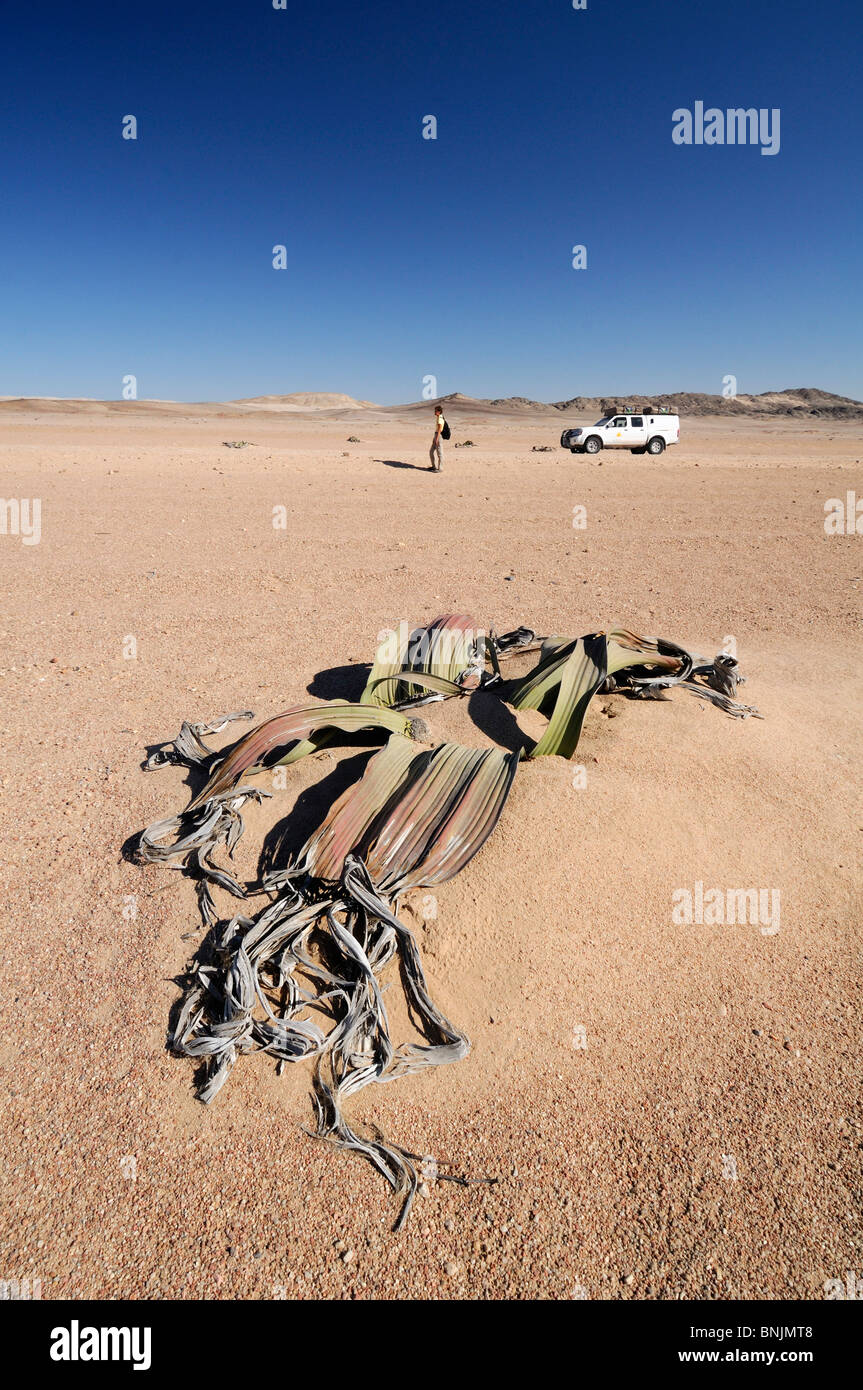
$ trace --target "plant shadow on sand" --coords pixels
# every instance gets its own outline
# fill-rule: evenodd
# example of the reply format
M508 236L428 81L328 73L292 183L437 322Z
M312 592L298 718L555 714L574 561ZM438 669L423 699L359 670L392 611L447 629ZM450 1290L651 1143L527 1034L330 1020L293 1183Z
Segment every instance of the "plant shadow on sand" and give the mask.
M505 685L496 688L493 693L480 689L473 692L468 699L468 712L475 727L488 736L494 743L512 752L522 748L528 749L533 746L533 741L519 726L513 712L505 703Z
M297 796L290 811L276 823L264 837L259 863L259 872L261 876L284 868L324 820L333 804L344 791L361 777L366 763L380 748L378 744L372 747L367 746L354 756L341 759L335 768Z
M321 700L343 699L353 703L358 702L365 688L371 668L370 663L356 663L328 668L316 674L306 688L309 694Z

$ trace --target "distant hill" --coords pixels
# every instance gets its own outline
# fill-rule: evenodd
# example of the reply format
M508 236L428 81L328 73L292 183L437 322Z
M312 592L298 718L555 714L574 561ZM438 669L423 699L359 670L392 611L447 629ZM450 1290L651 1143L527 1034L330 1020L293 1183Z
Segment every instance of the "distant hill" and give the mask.
M361 415L363 422L406 416L430 415L437 403L455 420L460 417L519 420L529 416L598 418L601 414L625 407L640 409L665 407L688 418L733 416L841 420L863 420L863 402L815 388L798 388L755 395L740 394L732 398L702 393L644 394L637 393L602 396L575 396L566 400L546 403L519 396L488 399L475 398L458 393L394 406L381 406L340 393L310 392L262 396L224 402L183 402L154 400L106 401L79 398L33 397L28 398L0 397L0 412L97 415L118 413L131 414L233 417L271 413L350 423L352 416Z
M539 414L550 415L562 413L597 417L606 412L628 407L645 410L651 406L664 407L687 417L747 416L846 419L863 419L863 402L814 388L798 388L758 395L738 395L732 398L702 393L682 393L646 395L637 393L602 396L576 396L566 400L547 403L520 396L485 399L454 393L431 400L394 407L380 407L385 414L426 413L439 404L455 418L461 415L516 418Z
M668 408L672 411L688 417L738 415L774 417L783 416L829 417L835 419L863 418L863 402L814 388L798 388L755 395L740 394L731 398L703 393L643 394L633 393L602 396L577 396L561 401L546 403L519 396L488 399L473 398L454 393L434 401L419 403L406 409L426 409L440 403L451 411L467 409L514 415L523 415L550 412L600 414L625 407L645 410L651 406Z
M665 407L687 417L726 415L785 416L807 416L840 419L863 418L863 402L814 388L798 388L755 395L739 394L734 397L696 393L678 393L666 395L635 395L623 397L579 398L554 403L554 408L561 411L602 409L606 403L613 407L625 405L643 409L650 405Z

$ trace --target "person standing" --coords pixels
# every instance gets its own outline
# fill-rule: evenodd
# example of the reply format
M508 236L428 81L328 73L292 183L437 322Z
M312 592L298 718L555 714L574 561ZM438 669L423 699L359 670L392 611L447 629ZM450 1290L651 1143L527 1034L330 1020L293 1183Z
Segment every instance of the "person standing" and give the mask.
M441 471L442 463L441 441L445 425L442 409L439 405L435 407L435 431L429 453L430 459L431 471Z

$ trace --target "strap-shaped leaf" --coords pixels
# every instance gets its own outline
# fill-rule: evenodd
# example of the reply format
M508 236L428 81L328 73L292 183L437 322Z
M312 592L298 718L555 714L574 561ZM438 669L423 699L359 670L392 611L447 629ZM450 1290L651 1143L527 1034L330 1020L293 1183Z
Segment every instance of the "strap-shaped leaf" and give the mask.
M484 663L484 648L475 621L467 615L444 615L408 633L406 626L401 624L398 632L389 632L379 645L374 664L361 699L362 703L395 706L415 695L418 682L408 683L407 673L449 683L447 687L436 685L428 687L444 695L464 694L466 687L463 683L466 673L480 669Z
M540 709L554 700L547 730L531 753L531 757L553 754L571 758L577 747L588 703L607 677L628 668L646 668L660 672L666 680L672 672L675 679L682 678L691 668L691 660L682 649L656 639L640 637L624 629L616 629L607 636L598 634L571 641L550 638L544 643L540 662L510 696L510 702L518 709ZM645 684L651 678L645 674Z
M514 690L509 697L509 702L517 709L539 709L555 692L560 683L566 662L578 646L578 639L549 639L543 646L540 659L537 665Z
M264 722L241 739L216 769L205 786L187 809L192 810L233 787L242 777L263 767L296 760L297 756L315 750L314 735L324 730L336 729L346 733L354 733L367 729L378 729L415 738L427 738L428 729L424 722L385 708L354 704L344 701L334 701L316 705L296 706ZM282 759L273 759L272 755L280 749L288 750Z
M608 634L607 647L607 669L610 676L622 670L643 665L655 669L659 672L672 673L680 679L684 679L692 666L692 658L685 650L661 639L648 638L636 635L625 629L614 629Z
M407 775L416 750L410 739L394 734L382 750L371 758L360 781L347 788L333 805L322 823L309 839L298 857L298 869L320 879L338 881L342 874L345 858L362 839L374 819L397 793Z
M581 638L563 664L557 698L547 729L531 753L531 757L555 754L568 758L573 756L578 743L587 706L593 695L606 678L606 637L600 634Z
M343 793L298 857L298 868L317 878L338 882L349 853L362 859L380 892L394 897L408 889L445 881L459 871L479 849L497 823L515 774L520 754L494 749L475 750L448 743L418 754L407 739L393 735L382 751L371 759L362 779Z
M399 678L399 685L406 685L417 690L430 692L445 697L467 694L467 687L447 678L429 673L422 673L402 671ZM381 677L373 679L370 677L367 687L373 693L377 686L386 682L389 678Z
M448 799L445 811L423 848L421 856L413 871L403 871L393 876L392 868L381 883L385 891L400 894L411 887L430 886L447 881L462 869L479 850L496 825L510 791L520 758L520 752L504 753L496 748L477 752L459 748L459 765L449 769L449 780L454 792Z

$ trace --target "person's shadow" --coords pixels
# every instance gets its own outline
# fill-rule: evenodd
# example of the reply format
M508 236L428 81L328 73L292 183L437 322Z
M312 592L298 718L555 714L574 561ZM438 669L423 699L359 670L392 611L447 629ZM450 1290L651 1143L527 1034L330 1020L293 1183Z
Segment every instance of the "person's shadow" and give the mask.
M428 466L414 464L396 460L384 459L376 459L372 461L394 468L405 469L412 469L418 471L430 471Z

